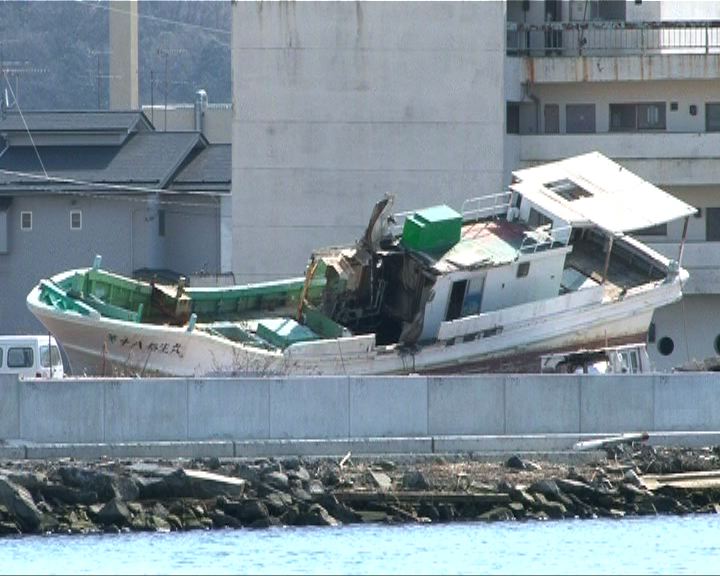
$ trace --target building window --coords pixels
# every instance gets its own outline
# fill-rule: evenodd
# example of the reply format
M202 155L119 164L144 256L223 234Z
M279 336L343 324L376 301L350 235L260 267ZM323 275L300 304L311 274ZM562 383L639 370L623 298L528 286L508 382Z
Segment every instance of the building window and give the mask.
M82 230L82 210L72 210L70 213L70 226L71 230Z
M166 221L165 216L165 210L158 210L158 234L160 237L164 237L166 232L165 225Z
M714 207L705 207L706 241L720 241L720 208Z
M32 230L32 212L28 211L22 211L20 214L20 222L21 230L29 231Z
M705 109L706 127L706 132L713 132L720 131L720 103L706 103Z
M635 231L634 234L640 236L667 236L667 224L665 223L652 226Z
M664 130L666 127L666 108L665 103L661 102L651 103L610 104L610 131L615 132L649 130Z
M528 276L529 272L530 264L530 262L523 262L518 265L517 271L517 275L515 275L519 278Z
M547 134L556 134L560 132L559 113L559 104L546 104L544 107L544 132Z
M595 104L566 104L566 133L595 133L596 129L595 118Z
M520 107L518 102L507 102L506 107L506 134L520 134Z

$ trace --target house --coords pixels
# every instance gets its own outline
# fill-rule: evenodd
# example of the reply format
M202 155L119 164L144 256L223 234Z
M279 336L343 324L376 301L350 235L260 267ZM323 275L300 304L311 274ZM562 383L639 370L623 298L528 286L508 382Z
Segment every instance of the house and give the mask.
M157 132L143 112L134 111L12 111L0 117L0 284L3 294L0 300L0 334L38 332L40 325L25 308L25 296L40 278L64 269L87 265L100 253L104 265L123 273L192 278L193 273L221 273L229 248L230 144L210 144L199 131Z

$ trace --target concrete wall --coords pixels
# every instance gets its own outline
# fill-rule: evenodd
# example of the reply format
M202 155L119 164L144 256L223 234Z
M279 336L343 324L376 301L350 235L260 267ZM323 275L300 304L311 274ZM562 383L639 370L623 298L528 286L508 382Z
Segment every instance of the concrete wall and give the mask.
M457 209L466 197L500 192L503 182L505 3L501 2L233 2L232 72L233 76L233 271L239 281L301 275L313 249L331 244L355 242L365 228L373 206L387 191L396 195L395 211L417 209L443 202Z
M653 431L720 432L720 374L706 373L669 375L615 376L492 375L444 377L333 377L262 379L67 379L63 381L17 381L15 377L0 376L0 439L42 443L90 443L105 444L156 442L324 440L468 437L486 436L509 437L550 434L573 435Z

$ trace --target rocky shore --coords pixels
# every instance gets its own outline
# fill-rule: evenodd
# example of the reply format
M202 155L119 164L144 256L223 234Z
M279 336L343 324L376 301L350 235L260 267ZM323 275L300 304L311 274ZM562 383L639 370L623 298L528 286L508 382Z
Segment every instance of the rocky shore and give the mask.
M640 515L704 513L720 513L720 447L700 449L654 448L647 445L624 445L608 448L606 457L587 464L569 466L515 455L494 461L466 455L386 459L356 458L349 454L343 458L211 459L184 460L0 461L0 534L154 531L312 525L323 526L369 522L396 523L428 523L458 521L525 521L570 518L620 517Z

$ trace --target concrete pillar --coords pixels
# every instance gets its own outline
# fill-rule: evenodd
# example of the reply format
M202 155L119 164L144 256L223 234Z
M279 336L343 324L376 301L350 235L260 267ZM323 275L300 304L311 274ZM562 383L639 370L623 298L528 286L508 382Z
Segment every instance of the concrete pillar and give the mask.
M109 5L110 71L110 82L109 105L111 110L139 110L138 45L138 13L137 0L110 0Z

